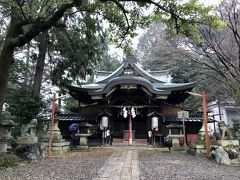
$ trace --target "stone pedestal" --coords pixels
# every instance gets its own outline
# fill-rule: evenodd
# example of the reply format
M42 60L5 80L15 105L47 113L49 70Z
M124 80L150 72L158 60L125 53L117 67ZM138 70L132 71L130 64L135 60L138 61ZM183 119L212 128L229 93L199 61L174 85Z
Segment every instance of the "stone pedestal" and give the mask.
M220 145L225 147L226 146L232 145L235 146L239 146L239 140L219 140L216 142Z
M172 146L174 149L178 149L180 146L180 138L184 138L184 135L180 134L178 135L169 135L169 136L172 140Z
M40 158L40 151L39 153L40 147L39 148L38 138L34 135L30 135L28 136L24 136L18 137L16 143L17 141L18 146L17 147L17 152L19 149L20 153L23 148L25 152L26 151L24 154L25 154L24 158L26 158L30 160L34 160Z
M52 155L61 155L69 151L70 151L70 142L66 142L64 138L63 140L59 127L58 129L58 122L56 119L56 123L55 121L52 134L52 143L51 147ZM48 133L44 136L43 137L41 144L41 152L43 157L47 157L48 153L49 141L50 134L50 130L48 130Z
M79 144L81 146L88 146L88 137L92 135L90 134L84 134L79 133L75 134L76 137L80 137Z

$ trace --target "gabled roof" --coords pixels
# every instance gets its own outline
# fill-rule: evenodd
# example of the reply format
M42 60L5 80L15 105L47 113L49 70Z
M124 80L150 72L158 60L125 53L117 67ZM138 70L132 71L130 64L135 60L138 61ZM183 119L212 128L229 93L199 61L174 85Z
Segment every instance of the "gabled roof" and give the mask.
M130 61L127 61L115 71L104 79L95 83L106 83L112 79L121 75L125 75L123 74L128 72L126 71L128 70L132 70L132 72L135 76L139 76L144 78L150 81L151 82L162 82L155 78L148 72L141 68L142 67L138 64ZM126 75L130 75L132 74L124 74ZM131 73L130 71L129 73Z
M140 65L132 61L125 61L125 63L118 68L118 69L107 76L101 80L96 82L92 84L81 85L80 87L73 86L69 86L70 94L74 97L78 96L80 100L81 99L88 99L89 102L93 96L100 96L105 95L111 91L116 87L127 85L125 86L132 85L142 87L146 91L154 95L161 96L161 95L166 96L173 94L177 94L175 92L186 91L190 91L194 88L195 82L191 83L168 83L161 81L155 77L154 78L154 73L151 74L143 69L142 69ZM176 98L176 95L172 95L171 99ZM160 72L155 72L158 74ZM188 96L183 96L186 97Z

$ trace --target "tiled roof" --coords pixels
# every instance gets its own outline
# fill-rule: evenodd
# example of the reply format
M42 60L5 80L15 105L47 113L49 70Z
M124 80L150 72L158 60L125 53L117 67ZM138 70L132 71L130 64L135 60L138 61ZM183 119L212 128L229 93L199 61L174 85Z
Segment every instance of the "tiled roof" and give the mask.
M82 115L76 114L62 114L58 116L59 121L75 121L88 122L92 122L96 121L96 119L97 115L93 114L80 114Z

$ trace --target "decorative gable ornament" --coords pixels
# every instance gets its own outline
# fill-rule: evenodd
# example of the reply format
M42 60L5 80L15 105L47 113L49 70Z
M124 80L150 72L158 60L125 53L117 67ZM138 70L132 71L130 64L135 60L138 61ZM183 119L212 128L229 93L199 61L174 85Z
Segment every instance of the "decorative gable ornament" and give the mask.
M123 72L124 75L133 75L134 73L133 69L130 68L126 68Z

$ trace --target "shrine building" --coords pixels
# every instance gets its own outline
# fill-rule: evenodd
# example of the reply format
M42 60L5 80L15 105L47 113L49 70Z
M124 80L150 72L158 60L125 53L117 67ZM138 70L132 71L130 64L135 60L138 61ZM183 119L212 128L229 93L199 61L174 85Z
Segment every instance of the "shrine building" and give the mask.
M128 139L130 130L132 131L131 137L133 142L138 139L147 139L149 130L153 130L156 135L164 137L170 134L182 134L181 128L176 128L182 126L182 121L177 118L177 114L181 109L181 105L189 95L187 92L192 90L195 86L195 82L185 83L172 83L171 73L167 70L163 71L147 71L142 68L140 64L129 59L123 61L123 63L118 69L113 72L103 71L97 71L92 83L79 86L68 86L69 93L79 104L78 112L70 114L62 114L59 119L59 127L64 137L69 137L68 126L73 123L91 124L89 142L97 142L101 143L102 131L105 130L110 130L112 139L122 139L123 141ZM186 120L186 132L187 142L191 143L191 138L195 138L202 125L202 121ZM107 118L108 123L106 128L101 127L101 122L103 118ZM155 124L154 131L153 129L153 119L157 120L157 128ZM175 129L169 130L172 126L176 127Z

